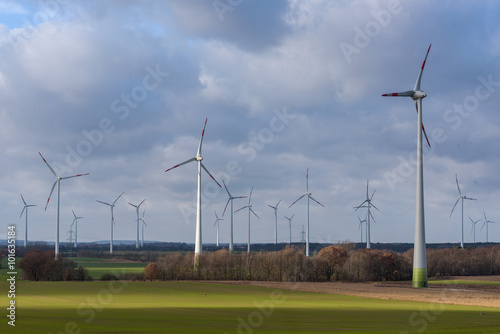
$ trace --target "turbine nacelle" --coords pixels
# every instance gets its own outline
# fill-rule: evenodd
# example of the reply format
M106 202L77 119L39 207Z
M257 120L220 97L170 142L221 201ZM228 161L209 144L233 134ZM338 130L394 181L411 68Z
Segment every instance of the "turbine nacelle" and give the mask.
M416 100L425 98L428 95L426 94L422 91L415 91L413 95L411 97L412 99L416 101Z
M199 155L198 154L195 158L196 161L202 161L203 159L203 157Z

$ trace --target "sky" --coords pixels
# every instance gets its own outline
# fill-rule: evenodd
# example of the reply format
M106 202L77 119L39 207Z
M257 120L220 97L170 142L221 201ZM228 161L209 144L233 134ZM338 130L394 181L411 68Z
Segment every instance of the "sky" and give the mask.
M359 217L364 220L365 211L352 209L365 200L367 179L376 210L372 209L371 242L413 242L415 217L417 115L412 99L405 97L380 97L385 93L412 90L427 50L432 42L420 87L428 95L423 101L423 121L432 146L424 150L424 177L426 242L460 242L460 202L450 218L450 212L459 195L455 178L457 173L462 194L478 200L464 202L464 242L472 242L471 221L485 217L498 223L489 225L489 240L500 242L500 113L500 4L496 1L335 1L307 0L77 1L55 0L51 1L0 1L0 210L2 218L1 240L7 238L7 226L16 224L18 241L24 240L25 221L20 193L33 207L29 208L28 240L54 242L57 201L56 190L44 212L54 178L38 153L63 177L83 173L91 175L61 180L60 241L67 240L74 213L85 218L78 221L78 242L109 240L110 209L95 200L111 203L124 191L115 206L114 240L136 240L136 211L129 204L145 200L145 240L195 243L197 165L193 162L165 173L168 168L195 156L204 124L208 118L203 143L203 163L221 185L223 179L234 196L248 196L253 186L252 207L260 219L251 216L251 241L265 244L274 241L274 211L269 206L278 203L278 242L288 242L289 228L285 216L295 215L292 221L292 241L298 242L306 220L306 199L288 208L305 190L306 172L309 168L309 191L324 207L310 201L310 242L360 241ZM222 217L228 194L202 172L202 243L216 242L215 213ZM248 214L243 210L234 214L234 243L247 242ZM220 242L229 242L229 210L220 223ZM482 221L476 226L476 241L485 241L486 236ZM234 210L248 204L247 199L234 200Z

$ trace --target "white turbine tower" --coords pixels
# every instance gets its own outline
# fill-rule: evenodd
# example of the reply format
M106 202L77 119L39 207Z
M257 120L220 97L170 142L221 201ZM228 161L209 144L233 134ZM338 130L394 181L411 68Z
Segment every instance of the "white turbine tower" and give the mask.
M219 218L215 210L214 211L216 219L214 224L214 228L217 224L217 232L216 237L217 235L217 240L216 244L218 248L219 246L219 221L224 220L221 218Z
M252 213L259 219L261 218L253 211L251 203L251 198L253 190L253 186L252 188L249 197L248 205L245 206L235 211L236 212L237 212L243 209L248 208L248 234L247 251L249 254L250 250L250 217L251 217L250 213Z
M481 229L482 231L482 229L486 224L486 241L488 244L488 224L492 223L496 223L495 222L488 220L486 217L484 210L483 209L483 213L484 215L485 221L482 226Z
M279 200L279 201L275 206L269 205L268 206L274 210L275 216L275 220L274 237L274 244L277 244L277 213L278 205L280 204L281 200Z
M375 190L374 190L370 198L369 195L369 180L367 180L366 197L366 198L359 206L355 207L354 207L356 212L359 208L367 208L366 221L366 243L367 243L366 247L367 249L371 249L371 242L370 217L372 218L375 223L375 220L373 216L370 211L370 208L373 207L378 210L379 210L377 207L372 204L372 200L375 192L377 191Z
M367 219L361 220L358 215L359 224L358 227L359 231L360 229L361 234L361 238L360 242L363 243L363 241L362 224L367 222Z
M471 233L473 233L473 236L474 244L476 243L475 236L475 227L478 222L482 220L483 219L479 219L475 221L469 216L468 216L472 224Z
M202 253L202 228L201 205L201 169L203 168L210 177L216 182L219 187L221 186L210 173L207 168L203 165L202 160L203 160L202 153L202 144L205 130L208 118L205 121L204 127L201 136L198 149L196 156L183 162L168 169L164 172L167 172L173 169L196 160L198 163L198 172L197 195L197 212L196 225L195 248L195 258ZM195 259L195 264L197 264Z
M431 48L431 44L427 51L425 58L423 62L413 90L398 93L384 94L381 96L404 96L411 97L414 101L418 116L417 129L417 151L416 186L416 204L415 227L414 255L413 264L413 271L412 286L416 288L428 286L427 277L426 249L425 236L424 196L423 177L423 162L422 133L423 133L430 147L430 144L425 131L422 120L422 100L427 96L420 88L422 74L424 69L427 57Z
M77 245L77 229L78 219L81 219L85 217L77 217L73 210L72 209L73 216L74 214L74 219L71 225L71 228L75 223L75 233L74 246L76 249Z
M115 224L114 219L114 215L113 211L116 203L119 198L125 193L123 191L115 200L112 204L111 204L97 200L96 201L105 205L109 206L111 210L111 214L110 233L110 254L114 253L113 252L113 225Z
M234 215L233 206L233 200L236 199L242 198L246 198L248 196L232 196L223 179L223 183L226 191L229 197L224 210L223 213L222 218L224 215L226 210L229 203L231 203L231 215L230 232L229 251L232 252L233 250L233 213Z
M471 200L476 200L476 199L468 197L464 195L462 195L458 180L457 173L456 175L456 182L459 195L459 197L455 203L455 204L452 209L449 217L451 217L452 214L455 208L459 201L461 201L461 247L463 250L464 246L464 235L463 216L463 201L464 199Z
M24 206L22 212L21 211L20 218L21 218L24 212L26 212L25 216L26 220L25 225L25 234L24 243L24 247L27 247L27 242L28 234L27 229L28 231L28 208L30 207L37 206L35 205L28 205L21 194L20 193Z
M320 203L311 196L312 194L309 192L308 187L308 169L307 167L306 178L306 190L305 194L301 196L288 207L289 208L299 201L301 199L306 196L307 196L307 219L306 240L306 257L310 256L309 255L309 205L310 199L311 199L318 204L324 207L324 205Z
M141 245L141 249L143 247L144 243L144 226L148 226L147 225L145 222L144 215L145 217L145 210L143 210L143 214L141 218L139 218L140 222L141 220L143 224L142 225Z
M145 199L142 201L137 205L131 204L133 203L128 202L128 204L136 208L137 220L136 218L137 225L136 242L136 249L140 248L139 247L139 220L140 222L139 213L139 209L142 204L143 204L146 199Z
M285 216L285 217L289 222L289 243L290 245L292 241L290 240L292 240L291 235L292 235L291 232L291 222L294 216L293 214L290 218L289 218Z
M55 248L55 259L57 260L59 256L59 228L60 206L60 181L66 179L83 176L89 175L89 173L73 175L74 176L63 177L57 176L56 172L52 168L47 162L39 151L39 154L47 166L55 177L55 181L52 187L46 204L45 211L46 211L48 205L52 194L57 184L57 206L56 225Z

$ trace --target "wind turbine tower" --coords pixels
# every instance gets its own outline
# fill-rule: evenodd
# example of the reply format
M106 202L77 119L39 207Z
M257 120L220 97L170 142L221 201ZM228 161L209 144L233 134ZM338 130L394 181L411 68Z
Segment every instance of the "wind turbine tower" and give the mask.
M367 180L366 197L365 201L362 202L359 206L355 207L354 207L356 212L359 208L367 208L366 223L366 239L367 244L366 248L371 250L371 242L370 221L370 217L375 221L374 217L373 216L370 211L370 208L373 207L378 210L379 210L377 207L372 204L372 200L375 192L377 191L375 190L374 190L370 198L369 195L369 191L368 193L369 184L369 180ZM361 225L361 220L360 223Z
M243 209L248 208L248 237L247 248L247 252L250 253L250 217L251 217L250 213L252 213L259 219L261 218L253 211L251 203L251 198L253 190L253 186L252 188L249 197L248 205L245 206L235 211L236 212L237 212Z
M71 178L89 175L89 173L73 175L74 176L62 177L58 176L51 166L47 162L39 151L39 154L49 169L55 177L55 181L52 187L46 204L45 211L46 211L48 205L52 194L57 184L57 206L56 225L55 248L55 259L57 260L59 256L59 229L60 207L60 181Z
M285 217L289 222L289 243L290 245L292 241L291 240L291 222L294 216L293 214L290 218L289 218L285 216Z
M488 220L486 217L484 210L483 209L483 213L484 215L485 221L482 226L481 229L482 231L482 229L486 224L486 243L488 243L488 224L492 223L496 223L495 222Z
M361 241L359 242L363 243L363 235L362 231L363 231L362 225L367 222L367 219L361 220L358 215L359 224L358 227L359 231L360 229L361 237Z
M166 172L193 161L197 161L198 165L198 169L197 198L197 212L196 225L195 248L195 267L197 264L196 258L201 254L202 250L202 228L201 205L201 169L203 168L208 175L215 181L220 188L221 186L210 173L207 169L202 162L203 159L202 154L202 144L205 130L208 118L205 121L204 127L201 136L196 156L181 163L170 168L165 171Z
M142 221L142 227L141 244L141 248L143 247L144 243L144 226L148 226L147 225L145 222L144 218L145 214L145 210L143 210L143 214L141 218L138 219L141 221Z
M72 209L73 216L74 214L74 219L71 226L72 227L74 223L75 225L75 233L74 246L76 249L77 245L77 227L78 219L82 219L84 217L77 217L73 210Z
M214 228L217 224L216 244L218 248L219 246L219 221L224 219L220 218L219 218L216 212L217 211L214 211L216 219L214 224Z
M24 205L23 209L20 215L20 219L25 211L26 212L25 216L26 220L25 225L25 230L24 245L25 249L27 247L28 229L28 208L30 207L37 206L35 205L28 205L21 194L20 193Z
M431 46L430 44L423 62L413 90L398 93L384 94L381 96L402 96L411 97L414 101L418 116L417 127L417 155L416 178L416 204L415 227L414 255L413 264L413 271L412 286L416 288L424 287L428 287L427 274L425 231L424 200L423 173L423 162L422 133L423 133L429 146L430 146L422 120L422 100L427 96L420 88L422 75Z
M274 210L275 216L275 221L274 238L274 244L277 244L277 213L278 205L280 204L281 200L279 200L279 201L275 206L267 205Z
M233 200L236 199L242 198L246 198L248 196L232 196L223 180L224 187L229 197L224 210L223 213L222 217L224 217L228 204L231 203L231 209L230 207L231 213L230 232L229 251L230 252L234 251L233 250L233 213L234 215L233 206Z
M114 220L114 215L113 211L116 203L119 198L125 193L123 191L115 200L112 204L107 203L102 201L96 200L98 202L105 205L109 206L111 210L111 214L110 233L110 254L113 254L113 227L115 223Z
M461 201L461 248L464 249L464 235L463 216L463 201L464 199L471 200L476 200L476 199L468 197L464 195L462 195L458 180L457 173L456 175L456 182L459 195L459 197L455 203L455 204L452 209L450 214L450 218L455 208L459 201Z
M136 243L136 249L140 248L139 247L139 220L140 222L139 214L139 210L140 206L144 203L145 199L142 201L137 205L135 205L129 202L128 204L136 208L137 220L136 219L137 225Z

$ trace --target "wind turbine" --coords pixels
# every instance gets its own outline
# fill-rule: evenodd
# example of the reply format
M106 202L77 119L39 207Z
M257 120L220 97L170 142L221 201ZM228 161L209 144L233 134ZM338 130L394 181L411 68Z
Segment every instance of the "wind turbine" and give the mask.
M210 177L216 182L219 187L221 186L210 173L207 168L203 165L202 160L203 160L202 153L202 144L205 130L208 118L205 121L204 127L201 136L196 156L183 162L168 169L164 172L167 172L173 169L196 160L198 163L198 172L197 195L197 212L196 225L195 248L195 259L201 254L202 250L202 228L201 205L201 168L203 168ZM196 265L196 259L195 262Z
M249 254L250 250L250 217L251 217L250 213L253 213L256 217L260 219L260 217L253 211L251 203L251 198L253 190L253 186L251 189L251 191L249 197L248 205L245 206L235 211L236 212L237 212L245 208L248 208L248 236L247 251Z
M128 204L136 208L137 220L137 227L136 244L136 249L140 248L139 247L139 222L140 218L139 217L139 210L140 206L144 203L145 199L142 201L137 205L131 204L133 203L128 202Z
M275 221L274 238L274 243L277 244L277 210L279 203L280 205L281 200L279 200L279 201L275 206L267 205L274 210L275 216Z
M27 247L27 242L28 232L27 234L28 226L28 208L30 207L37 206L35 205L28 205L21 194L20 193L24 205L23 209L20 215L20 219L25 211L26 212L25 216L26 216L25 230L24 247Z
M139 218L140 222L141 220L143 224L142 225L142 233L141 244L141 248L143 247L144 241L144 226L148 226L147 225L144 220L145 210L143 210L143 214L141 218Z
M484 210L483 209L484 218L485 216L485 221L482 226L481 229L482 231L482 229L486 224L486 241L488 244L488 224L491 223L495 223L495 222L488 220L486 217Z
M416 288L428 286L427 277L426 249L425 236L424 196L423 177L423 161L422 138L423 133L429 146L430 145L422 120L422 100L427 96L420 88L422 75L431 46L430 44L423 62L413 90L398 93L384 94L381 96L404 96L411 97L414 101L418 116L417 127L417 157L416 180L416 204L415 227L414 255L413 264L413 271L412 286Z
M115 200L112 204L107 203L102 201L96 200L98 202L108 206L111 208L111 214L110 233L110 254L114 253L113 252L113 225L115 224L114 219L114 215L113 210L115 205L117 201L124 193L123 191Z
M226 210L229 203L230 201L231 205L231 217L230 230L230 234L229 251L232 252L233 250L233 213L234 215L233 208L233 200L236 199L242 198L246 198L248 196L232 196L223 179L223 183L226 191L229 197L224 210L223 213L222 218L224 215Z
M371 250L371 242L370 221L370 217L372 218L375 223L375 220L373 216L370 211L370 208L373 207L378 210L379 210L377 207L372 204L372 200L375 192L377 191L375 190L374 190L370 198L369 195L369 190L368 192L369 184L369 180L367 180L366 197L366 198L359 206L355 207L354 207L356 212L359 208L367 208L366 221L366 240L367 244L366 248Z
M216 244L218 248L219 246L219 221L224 219L220 218L219 218L215 210L214 211L216 218L214 225L214 228L216 224L217 226L217 242Z
M475 221L474 222L470 216L468 216L472 224L471 233L473 233L474 237L474 244L476 243L475 238L475 226L478 222L482 220L483 219L479 219Z
M56 226L55 249L55 259L57 260L59 256L59 228L60 206L60 181L66 179L83 176L89 175L89 173L73 175L73 176L62 177L58 176L51 166L47 162L39 151L39 154L47 166L55 177L55 181L52 187L46 204L45 211L46 211L48 205L52 194L57 184L57 205Z
M74 246L76 249L77 245L77 227L78 219L82 219L84 217L77 217L75 213L74 212L74 210L72 210L73 215L74 215L74 219L71 225L72 228L73 224L75 224L75 235Z
M459 197L455 203L455 204L452 209L449 217L451 217L452 213L453 213L454 209L460 200L461 200L461 247L463 250L464 246L464 236L463 217L463 201L464 199L471 200L476 200L478 199L471 198L464 195L462 195L458 180L457 173L456 176L456 182L459 195Z
M363 240L362 235L363 237L362 228L362 224L367 222L367 219L361 220L358 215L358 218L359 222L358 229L360 230L361 234L361 243L363 243Z
M289 240L289 244L291 244L291 222L294 216L293 214L290 218L289 218L285 216L285 217L289 222L289 233L290 231Z
M306 196L307 196L307 219L306 240L306 257L310 256L309 255L309 205L310 199L311 199L318 204L324 207L324 205L320 203L311 196L312 194L309 192L308 187L308 169L307 167L306 178L306 190L305 194L301 196L288 207L289 208L299 201L301 199Z

